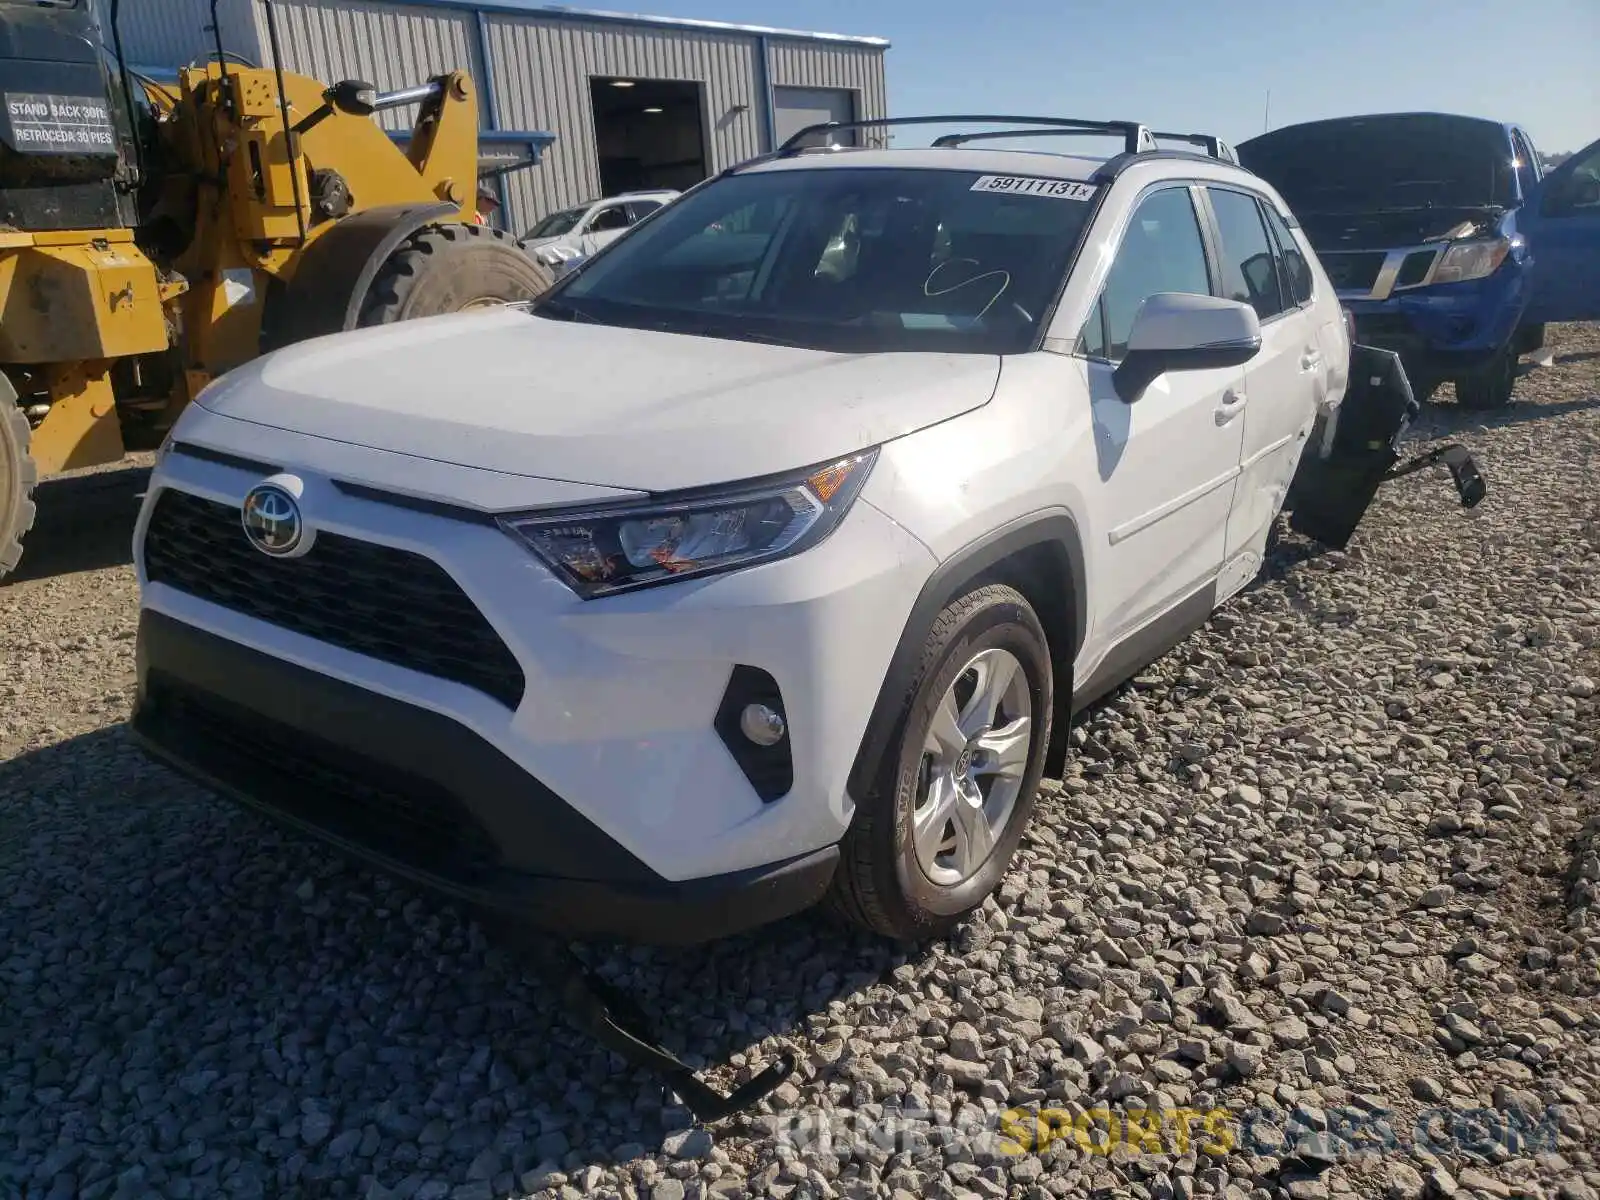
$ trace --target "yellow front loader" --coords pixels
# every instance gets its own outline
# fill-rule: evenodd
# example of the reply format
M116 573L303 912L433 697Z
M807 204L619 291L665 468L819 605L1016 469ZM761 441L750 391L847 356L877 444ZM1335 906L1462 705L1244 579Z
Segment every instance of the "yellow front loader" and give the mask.
M320 334L533 297L549 284L547 272L507 236L474 221L479 174L478 111L471 79L457 71L387 96L356 80L328 86L300 75L218 60L182 70L174 87L125 73L118 82L95 45L86 8L24 6L0 0L0 80L6 110L0 114L0 577L16 566L34 514L33 485L52 473L119 460L127 449L154 448L181 410L212 378L264 352ZM375 110L418 104L416 123L403 149L371 118Z

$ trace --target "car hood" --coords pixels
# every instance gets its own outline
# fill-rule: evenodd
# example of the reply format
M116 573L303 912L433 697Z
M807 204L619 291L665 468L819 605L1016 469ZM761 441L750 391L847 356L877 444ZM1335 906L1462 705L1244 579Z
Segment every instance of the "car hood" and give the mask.
M1480 232L1493 228L1503 214L1503 209L1487 207L1430 206L1423 208L1399 208L1352 212L1338 211L1324 212L1296 210L1296 215L1313 247L1320 253L1354 250L1390 249L1419 244L1430 239L1439 238L1461 226L1470 224Z
M748 479L820 463L890 440L984 405L994 393L1001 359L990 355L898 353L857 355L606 326L557 322L509 308L417 320L313 340L270 354L227 374L197 400L208 411L275 428L489 471L656 492Z

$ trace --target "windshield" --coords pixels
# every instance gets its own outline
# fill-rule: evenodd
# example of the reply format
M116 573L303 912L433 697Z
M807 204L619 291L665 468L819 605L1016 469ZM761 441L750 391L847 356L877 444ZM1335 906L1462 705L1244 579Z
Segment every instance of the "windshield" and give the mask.
M1053 302L1089 213L1092 186L1055 179L1017 179L941 170L831 167L750 172L722 178L676 201L558 286L534 310L547 317L854 352L917 350L1015 354L1031 348L1044 313Z
M551 214L540 221L524 236L525 239L561 236L571 231L582 219L588 209L588 205Z
M1247 141L1237 148L1242 164L1275 186L1296 213L1351 213L1420 208L1511 207L1517 203L1511 151L1504 129L1491 122L1470 118L1428 115L1357 118L1291 127Z

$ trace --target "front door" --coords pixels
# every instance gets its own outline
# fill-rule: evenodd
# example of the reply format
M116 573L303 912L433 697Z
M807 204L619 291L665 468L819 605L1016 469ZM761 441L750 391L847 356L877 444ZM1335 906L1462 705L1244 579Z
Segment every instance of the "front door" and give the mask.
M625 205L621 201L597 207L587 219L580 247L586 257L595 253L602 247L617 238L630 226L631 222Z
M1250 193L1211 185L1206 191L1215 220L1224 297L1252 305L1261 323L1262 348L1245 368L1242 454L1239 479L1229 520L1220 594L1224 597L1238 591L1259 572L1272 522L1281 508L1321 398L1327 394L1329 372L1311 310L1308 276L1296 277L1280 248L1281 242L1269 233L1261 201ZM1284 226L1277 237L1291 237Z
M1184 601L1212 588L1223 560L1226 530L1243 443L1243 369L1236 367L1162 374L1132 404L1120 398L1111 375L1124 355L1136 314L1147 296L1164 292L1211 294L1207 257L1191 189L1178 185L1148 193L1135 209L1082 338L1092 402L1099 477L1096 508L1103 514L1095 588L1106 598L1085 648L1096 661L1082 663L1088 674L1111 649Z
M1558 165L1535 186L1517 215L1518 229L1528 241L1533 260L1530 302L1524 320L1528 323L1600 320L1600 140Z

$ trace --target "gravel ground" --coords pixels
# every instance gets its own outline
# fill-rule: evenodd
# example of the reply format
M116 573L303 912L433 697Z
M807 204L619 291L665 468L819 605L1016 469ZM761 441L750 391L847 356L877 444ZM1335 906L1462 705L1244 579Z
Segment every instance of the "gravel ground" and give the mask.
M1442 402L1426 411L1419 436L1459 436L1478 454L1492 493L1467 516L1435 475L1388 487L1349 553L1316 555L1287 538L1261 582L1082 724L1066 779L1047 788L1034 829L998 898L948 942L911 957L806 917L696 952L589 950L671 1029L668 1041L733 1082L793 1040L806 1063L761 1112L706 1131L565 1024L536 950L484 932L459 912L277 831L141 759L122 732L133 677L134 583L124 547L142 472L123 468L82 484L71 521L53 484L25 577L0 594L0 1045L0 1196L499 1197L528 1195L1000 1197L1093 1194L1147 1197L1518 1196L1594 1200L1600 1188L1600 759L1596 747L1600 655L1600 327L1552 330L1556 364L1522 379L1516 407L1485 422ZM1023 1110L1082 1125L1031 1154Z

